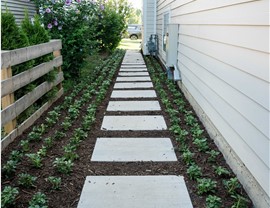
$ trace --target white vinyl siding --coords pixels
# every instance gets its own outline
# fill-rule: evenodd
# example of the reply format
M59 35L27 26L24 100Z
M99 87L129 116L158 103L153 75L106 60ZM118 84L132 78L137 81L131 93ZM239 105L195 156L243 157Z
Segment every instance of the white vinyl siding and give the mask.
M160 41L162 37L162 18L165 8L170 8L171 14L170 23L179 24L178 66L182 76L182 82L219 131L239 157L264 190L269 195L269 105L269 0L206 0L202 1L186 0L159 0L157 6L157 30ZM161 40L160 44L159 53L162 53Z
M31 18L35 15L36 11L36 8L34 3L29 1L30 0L1 0L1 12L5 12L7 8L15 17L16 21L16 23L20 23L24 18L25 12L25 10L27 10L29 14L30 19Z

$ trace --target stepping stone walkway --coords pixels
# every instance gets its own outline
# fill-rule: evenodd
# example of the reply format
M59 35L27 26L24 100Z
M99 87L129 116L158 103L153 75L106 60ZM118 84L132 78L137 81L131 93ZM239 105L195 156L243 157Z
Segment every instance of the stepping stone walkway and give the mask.
M143 175L135 176L134 175L104 176L88 176L85 181L78 206L78 208L172 208L193 208L183 177L174 175L159 175L147 176ZM140 52L128 50L126 53L115 84L107 109L110 114L104 116L101 128L102 131L111 132L119 131L124 132L137 131L161 132L168 129L164 118L161 114L161 108L155 91L142 56ZM178 161L170 138L144 137L104 137L102 138L97 138L91 161L94 162L109 162L113 163L126 162L137 162L141 161L146 162L157 162L168 163ZM126 113L121 116L121 112ZM152 113L147 115L147 112Z

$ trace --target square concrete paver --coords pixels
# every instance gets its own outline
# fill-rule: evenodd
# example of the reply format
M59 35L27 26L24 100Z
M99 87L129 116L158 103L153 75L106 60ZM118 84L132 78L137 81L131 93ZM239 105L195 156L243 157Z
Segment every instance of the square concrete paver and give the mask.
M160 111L161 109L161 108L158 101L110 101L107 108L107 111Z
M117 77L116 82L129 82L144 81L151 81L150 77Z
M110 162L125 162L148 161L154 161L158 162L171 161L177 161L177 160L170 138L97 138L93 154L92 155L91 161Z
M167 175L169 176L87 176L84 185L78 205L78 208L193 208L185 183L184 178L180 176Z
M147 72L119 72L118 76L149 76L149 73Z
M120 72L147 72L147 68L141 67L143 68L135 68L130 67L126 68L120 68Z
M124 83L115 83L114 88L115 89L128 89L128 88L132 89L136 88L134 89L139 88L153 88L153 86L152 82L126 82Z
M127 131L132 130L136 131L145 130L166 130L167 126L165 122L164 117L159 115L146 115L142 116L104 116L101 128L102 130L119 131Z
M154 90L113 90L112 95L111 93L111 98L155 98L156 96L156 94Z
M141 64L137 63L131 64L132 63L128 64L121 64L121 68L147 68L145 64Z
M142 60L134 60L136 61L128 60L123 60L122 65L145 65L145 62Z

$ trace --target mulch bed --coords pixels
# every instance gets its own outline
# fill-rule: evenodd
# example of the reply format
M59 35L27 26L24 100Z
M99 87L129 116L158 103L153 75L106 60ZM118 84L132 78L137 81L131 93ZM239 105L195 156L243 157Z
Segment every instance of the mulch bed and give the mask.
M112 84L103 103L98 108L96 116L96 121L86 139L81 142L79 147L76 152L80 157L74 162L74 166L72 169L72 173L68 175L60 174L54 168L52 162L57 157L61 157L63 152L62 147L68 143L69 138L72 134L74 129L80 127L82 118L86 115L86 108L88 104L82 109L79 118L73 124L72 128L66 132L67 137L61 140L56 141L53 148L49 150L47 155L43 161L43 167L39 169L32 168L28 160L23 160L19 165L15 176L11 178L6 178L2 175L2 186L10 185L18 188L18 174L23 173L28 173L38 177L34 188L24 188L20 187L20 193L17 199L14 207L21 208L28 207L28 203L36 192L40 191L46 194L49 207L56 208L73 208L77 206L86 176L93 175L183 175L185 179L194 208L200 208L205 207L205 196L198 196L196 188L196 183L188 178L186 171L187 167L181 159L181 154L177 151L179 144L175 141L174 136L169 130L163 131L139 131L141 132L131 131L127 132L123 131L109 132L111 131L101 131L101 125L104 115L139 115L143 114L148 115L163 115L169 128L170 124L169 117L164 110L165 108L159 99L163 112L140 112L136 113L116 112L105 112L109 101L115 99L109 99L113 88ZM175 148L178 162L117 162L112 163L104 162L90 162L97 137L170 137ZM197 164L203 164L203 172L208 173L206 177L213 178L218 181L217 193L221 196L223 203L223 207L229 207L234 203L232 199L222 187L222 178L218 178L207 170L211 168L206 162L207 158L204 154L199 155L198 151L194 147L193 151L198 153L196 159ZM20 140L25 139L32 128L29 128L25 133L14 141L6 150L2 152L2 164L5 164L11 151L18 149ZM62 178L62 186L60 191L51 190L49 184L44 179L52 175ZM46 138L53 135L56 130L61 130L61 123L65 116L66 112L63 112L59 122L52 130L42 137ZM215 165L229 168L224 159L220 154ZM51 106L48 112L63 102L66 94ZM40 144L32 144L31 152L35 152L40 148ZM34 125L38 125L43 123L46 116L46 112ZM213 142L209 142L210 149L218 150ZM186 106L187 110L192 110L192 106ZM79 94L76 99L81 99ZM140 99L143 100L154 100L152 99ZM205 132L205 137L209 137ZM114 80L115 83L116 76L115 75Z

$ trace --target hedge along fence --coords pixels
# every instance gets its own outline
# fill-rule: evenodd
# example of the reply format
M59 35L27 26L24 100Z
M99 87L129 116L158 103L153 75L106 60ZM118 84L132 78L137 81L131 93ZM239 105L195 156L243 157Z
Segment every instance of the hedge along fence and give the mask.
M64 78L61 66L63 62L60 50L62 49L62 44L61 40L51 40L50 42L32 46L8 51L2 51L1 56L2 60L1 67L2 78L1 79L1 98L2 102L1 119L1 128L3 128L8 135L1 140L2 150L4 149L38 119L51 105L55 101L63 94L62 82ZM18 127L16 123L16 118L29 107L54 87L57 86L58 90L56 97L52 100L47 102L32 115L21 124ZM55 80L50 83L46 81L41 84L31 91L16 101L14 101L14 92L19 89L27 85L33 81L43 76L56 68L59 69ZM54 59L48 62L41 64L19 74L12 76L12 66L46 55L52 53L54 54Z

